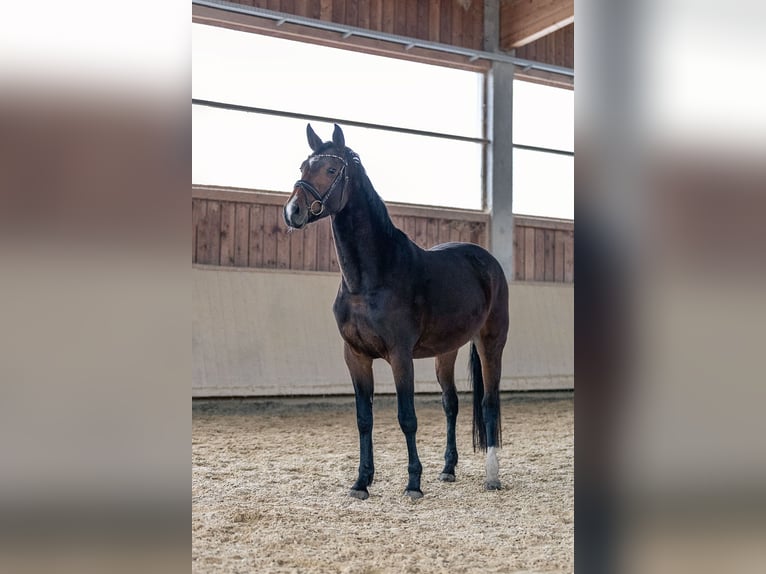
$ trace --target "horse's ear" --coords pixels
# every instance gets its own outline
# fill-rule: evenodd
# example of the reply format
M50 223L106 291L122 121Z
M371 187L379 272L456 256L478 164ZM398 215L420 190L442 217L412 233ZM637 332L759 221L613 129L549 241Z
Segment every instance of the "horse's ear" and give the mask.
M307 124L307 135L308 143L310 147L313 151L317 151L322 144L323 143L319 136L315 133L310 124Z
M334 124L333 141L334 145L339 149L345 149L345 140L344 135L340 127L336 124Z

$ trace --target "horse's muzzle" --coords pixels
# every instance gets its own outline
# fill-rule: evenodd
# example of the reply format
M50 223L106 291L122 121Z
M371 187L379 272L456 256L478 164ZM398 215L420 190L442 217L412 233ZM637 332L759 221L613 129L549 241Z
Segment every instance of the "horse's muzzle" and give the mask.
M308 220L308 211L302 208L295 195L283 208L283 218L287 226L291 228L299 229L305 226Z

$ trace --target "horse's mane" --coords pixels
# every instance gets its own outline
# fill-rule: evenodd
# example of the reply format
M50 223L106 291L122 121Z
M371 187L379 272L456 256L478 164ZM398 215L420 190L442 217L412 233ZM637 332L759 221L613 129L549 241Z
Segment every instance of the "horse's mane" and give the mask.
M380 223L385 234L389 237L395 237L397 233L401 233L401 231L395 227L391 219L386 206L367 175L358 155L351 148L345 147L344 154L352 180L356 180L367 197L374 219ZM332 142L326 142L314 152L317 154L325 153L335 147Z

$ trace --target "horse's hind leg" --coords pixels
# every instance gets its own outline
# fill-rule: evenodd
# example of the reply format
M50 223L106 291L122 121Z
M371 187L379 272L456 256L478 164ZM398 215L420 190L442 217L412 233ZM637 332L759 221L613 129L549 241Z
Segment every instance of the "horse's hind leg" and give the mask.
M506 311L490 318L480 332L477 348L481 363L481 370L484 394L481 405L486 432L487 455L486 460L486 476L485 489L490 490L496 490L501 488L501 483L499 479L499 466L496 450L501 446L502 438L499 385L500 385L503 351L507 336L508 320Z
M456 444L456 421L458 413L458 398L455 385L454 374L454 369L458 350L435 357L436 376L442 390L442 402L447 424L445 458L445 466L438 478L442 481L449 482L455 482L455 468L458 462L458 454Z
M501 488L499 477L499 466L496 449L501 446L501 429L499 388L502 354L502 346L499 352L495 350L488 350L486 345L480 343L476 345L480 358L484 392L481 405L483 420L486 431L486 474L485 489L490 490L496 490Z

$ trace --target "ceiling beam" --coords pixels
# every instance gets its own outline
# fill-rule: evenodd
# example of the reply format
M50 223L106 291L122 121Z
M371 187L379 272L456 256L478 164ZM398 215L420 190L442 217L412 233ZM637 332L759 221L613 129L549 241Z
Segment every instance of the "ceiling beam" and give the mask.
M508 50L522 46L574 22L574 0L510 0L501 3L500 18L500 42L502 49Z

